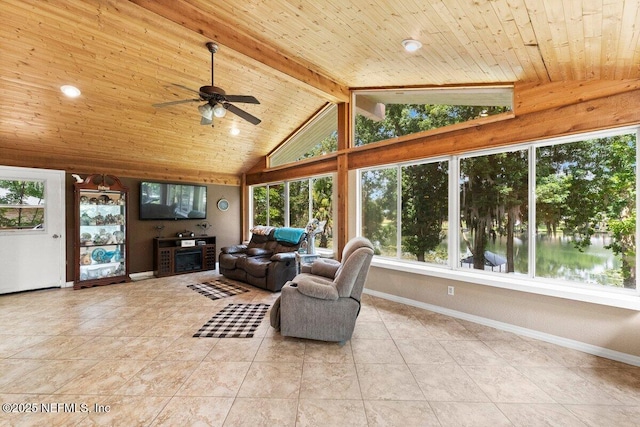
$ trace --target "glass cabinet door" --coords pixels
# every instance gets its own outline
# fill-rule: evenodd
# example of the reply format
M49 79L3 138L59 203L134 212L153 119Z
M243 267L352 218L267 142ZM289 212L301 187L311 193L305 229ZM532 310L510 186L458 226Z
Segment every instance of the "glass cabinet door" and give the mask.
M106 190L101 185L102 189L76 188L77 210L77 250L75 288L79 288L128 281L127 248L127 192L114 190ZM87 184L80 186L91 186Z

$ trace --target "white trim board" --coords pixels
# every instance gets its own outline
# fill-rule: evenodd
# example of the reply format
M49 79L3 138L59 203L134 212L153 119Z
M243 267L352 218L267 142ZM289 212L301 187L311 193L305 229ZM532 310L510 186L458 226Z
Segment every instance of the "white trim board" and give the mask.
M597 346L582 342L561 337L529 329L458 311L389 294L382 292L371 290L364 288L363 293L376 297L435 312L441 314L479 324L546 342L601 357L640 367L640 357Z

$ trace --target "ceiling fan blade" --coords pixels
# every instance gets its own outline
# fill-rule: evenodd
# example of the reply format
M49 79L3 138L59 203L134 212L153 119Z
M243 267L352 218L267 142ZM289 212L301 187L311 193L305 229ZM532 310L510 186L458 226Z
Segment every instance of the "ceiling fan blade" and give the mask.
M225 99L229 102L244 103L256 104L260 104L260 103L256 98L252 96L242 95L225 95Z
M202 102L201 99L189 99L185 100L171 101L162 103L152 104L152 106L156 108L160 108L168 106L186 103L195 102Z
M225 102L224 106L227 110L233 113L251 123L255 125L258 125L261 121L261 120L245 111L231 104Z
M172 83L172 85L186 90L191 92L198 93L199 95L199 91L197 90L192 89L186 86L174 83Z
M213 123L212 120L205 117L201 117L200 125L211 125Z

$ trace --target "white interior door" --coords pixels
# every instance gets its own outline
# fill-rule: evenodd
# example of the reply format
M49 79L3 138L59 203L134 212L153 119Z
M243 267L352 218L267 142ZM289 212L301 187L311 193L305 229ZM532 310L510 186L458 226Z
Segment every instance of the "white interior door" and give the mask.
M52 287L61 287L65 282L65 232L64 171L8 167L0 166L0 294L5 293Z

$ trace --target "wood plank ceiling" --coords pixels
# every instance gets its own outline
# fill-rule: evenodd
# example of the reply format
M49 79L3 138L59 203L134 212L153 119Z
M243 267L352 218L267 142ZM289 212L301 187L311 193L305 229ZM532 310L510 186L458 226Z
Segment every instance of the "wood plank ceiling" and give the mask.
M361 88L523 82L541 83L592 79L615 80L640 78L640 0L430 0L380 1L246 0L242 2L213 2L209 0L3 0L0 4L0 88L0 164L61 169L71 172L103 172L126 176L237 184L240 176L327 103L347 99L349 88ZM260 100L260 105L236 104L263 120L256 127L231 114L215 121L215 128L199 125L198 102L157 109L152 104L195 97L175 84L195 89L211 83L211 57L204 44L212 39L221 46L215 57L215 83L231 94L251 94ZM402 50L400 43L405 37L420 40L424 48L410 55ZM78 99L69 99L60 95L59 86L73 83L83 91ZM241 131L236 137L229 133L234 127Z

